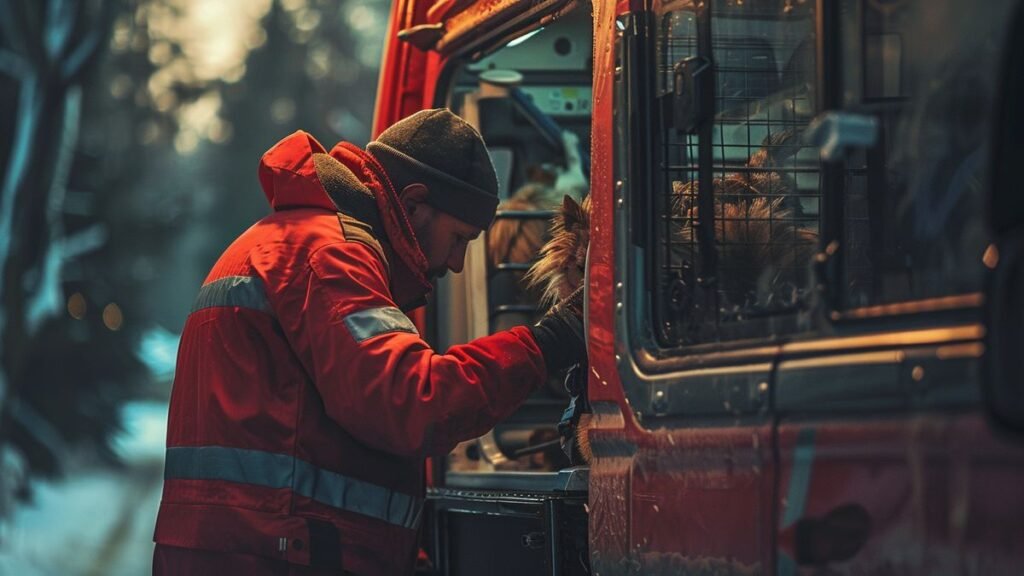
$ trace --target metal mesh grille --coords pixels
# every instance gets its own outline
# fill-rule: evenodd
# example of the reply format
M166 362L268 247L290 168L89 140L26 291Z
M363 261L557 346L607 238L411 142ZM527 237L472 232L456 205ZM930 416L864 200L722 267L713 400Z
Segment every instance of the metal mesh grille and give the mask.
M698 159L699 138L665 125L661 139L661 171L657 186L659 210L657 272L662 288L656 302L662 338L670 344L683 344L706 338L724 324L792 310L806 293L809 260L817 246L819 185L816 153L802 146L802 132L813 112L814 57L813 14L749 15L731 5L727 13L717 2L712 4L712 59L715 67L715 113L711 138L712 158L713 225L717 260L714 270L703 267L697 229L702 223L697 201L700 185ZM661 16L657 42L659 95L671 92L676 62L697 55L697 19L691 12L671 12Z

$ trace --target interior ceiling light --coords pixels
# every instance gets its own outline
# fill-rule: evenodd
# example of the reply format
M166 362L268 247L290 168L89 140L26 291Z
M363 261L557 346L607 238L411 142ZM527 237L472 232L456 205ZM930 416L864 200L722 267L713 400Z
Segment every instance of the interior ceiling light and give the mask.
M510 41L505 47L513 47L523 43L527 40L543 30L545 28L541 27L536 29Z

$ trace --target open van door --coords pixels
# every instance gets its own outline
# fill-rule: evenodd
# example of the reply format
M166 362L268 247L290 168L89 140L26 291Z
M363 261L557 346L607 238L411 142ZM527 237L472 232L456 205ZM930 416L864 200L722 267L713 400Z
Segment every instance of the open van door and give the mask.
M436 351L514 326L536 322L540 312L537 294L524 289L522 279L544 241L549 220L561 202L561 183L569 173L578 173L577 201L584 195L590 150L593 22L589 3L564 0L466 2L461 0L396 0L393 6L377 101L375 131L424 108L446 107L480 130L498 175L500 204L493 227L469 244L464 271L438 279L432 300L420 317L421 331ZM518 411L483 437L462 442L445 458L433 458L424 517L422 547L430 562L420 573L436 575L484 574L501 575L539 574L588 575L587 467L573 466L561 449L556 427L569 401L561 380L553 380L534 393Z

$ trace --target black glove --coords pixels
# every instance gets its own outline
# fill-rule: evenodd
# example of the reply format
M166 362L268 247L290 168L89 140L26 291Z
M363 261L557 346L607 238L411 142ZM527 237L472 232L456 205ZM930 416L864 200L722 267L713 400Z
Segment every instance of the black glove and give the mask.
M555 374L586 359L586 344L582 317L584 290L582 286L564 300L554 305L541 319L537 324L530 328L537 343L543 354L549 374Z
M569 458L570 464L574 465L587 464L590 460L589 448L585 448L581 445L584 441L579 430L581 415L591 412L587 394L587 382L588 376L587 363L583 362L570 368L566 375L565 382L565 387L571 396L570 402L563 414L561 420L557 425L557 430L560 436L560 445L564 454Z

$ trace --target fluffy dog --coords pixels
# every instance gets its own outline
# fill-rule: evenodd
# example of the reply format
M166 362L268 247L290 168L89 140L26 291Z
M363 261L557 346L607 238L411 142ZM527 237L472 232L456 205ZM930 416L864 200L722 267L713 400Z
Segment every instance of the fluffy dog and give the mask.
M531 268L524 279L531 289L540 289L542 306L549 306L568 296L582 284L589 238L590 196L585 197L581 203L577 203L571 196L565 195L561 207L552 220L550 228L550 238L540 251L540 257Z
M583 284L589 237L590 196L585 197L579 204L571 196L565 195L561 207L552 220L550 231L550 238L541 250L539 259L531 268L525 278L530 288L540 292L542 305L549 306L567 297ZM592 457L588 433L592 417L586 398L586 365L579 365L570 371L566 378L566 387L574 397L577 409L569 420L564 421L558 426L563 436L563 449L573 463L589 462Z
M809 227L792 179L776 168L796 152L798 139L794 131L786 131L766 138L760 149L750 157L744 170L713 179L714 211L713 225L718 264L716 288L719 310L771 309L793 303L809 262L817 249L818 233ZM697 237L698 209L696 205L699 187L697 182L673 182L672 208L675 226L671 238L671 256L673 264L698 270L699 248Z

